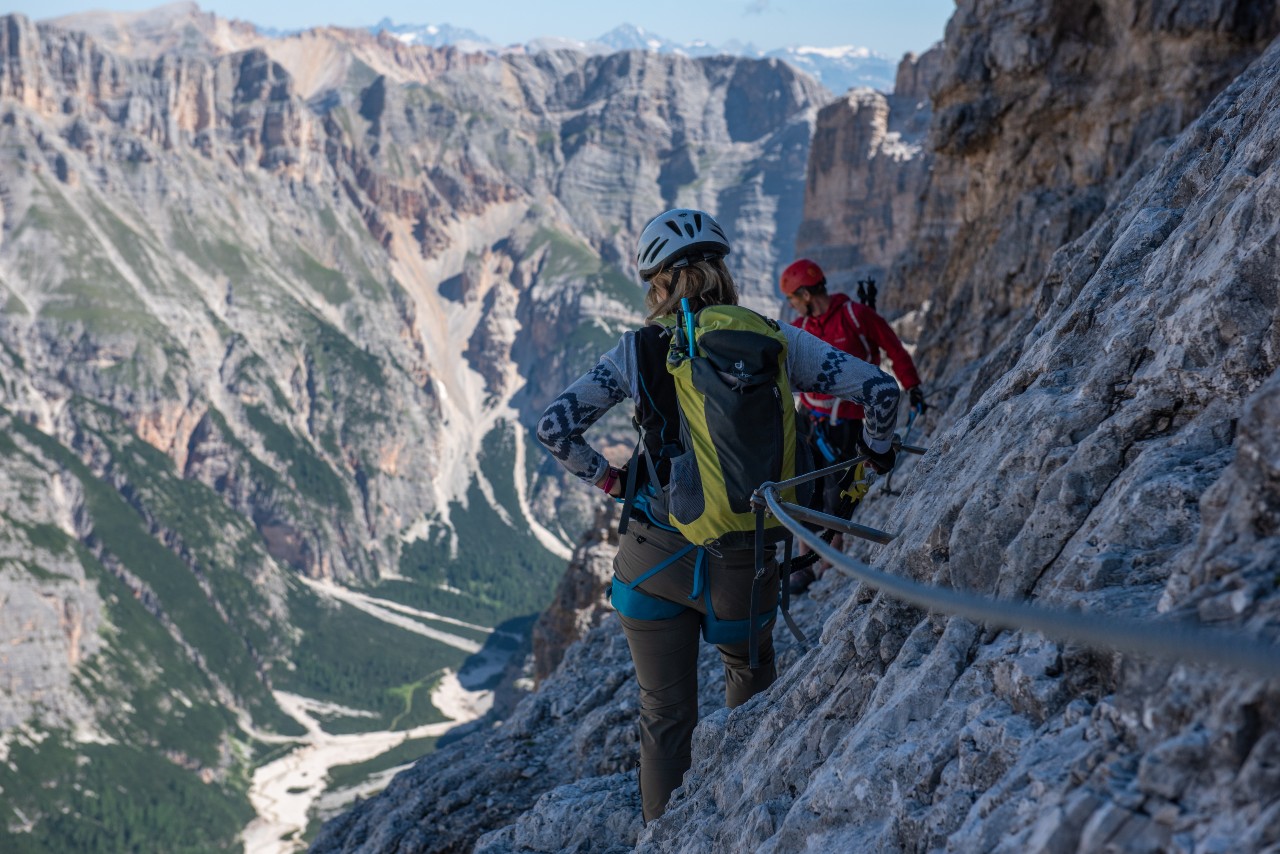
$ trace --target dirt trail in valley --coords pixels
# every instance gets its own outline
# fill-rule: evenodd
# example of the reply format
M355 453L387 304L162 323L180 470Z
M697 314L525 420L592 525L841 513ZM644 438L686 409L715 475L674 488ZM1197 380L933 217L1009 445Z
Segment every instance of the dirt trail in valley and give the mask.
M292 741L299 745L288 754L256 769L252 777L249 798L258 816L242 833L246 854L290 854L300 849L312 806L325 796L326 806L341 802L341 798L372 794L367 786L336 793L326 793L327 775L331 768L366 761L387 752L405 740L441 736L453 728L483 716L493 705L493 690L468 690L455 672L447 669L431 694L431 703L450 720L400 731L381 731L334 735L323 731L318 715L362 716L372 714L281 691L273 692L281 708L303 726L307 734ZM487 628L382 600L329 584L307 581L319 593L345 602L391 624L474 654L483 648L479 642L422 625L408 615L425 618L478 631L493 632ZM504 666L502 661L487 660L467 669L467 684L484 685ZM378 776L384 786L390 775Z

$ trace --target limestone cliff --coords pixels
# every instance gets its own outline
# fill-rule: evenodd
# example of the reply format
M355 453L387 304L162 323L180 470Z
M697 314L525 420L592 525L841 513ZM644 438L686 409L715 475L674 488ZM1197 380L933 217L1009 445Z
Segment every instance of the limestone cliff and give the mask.
M1280 31L1280 8L1275 3L1228 0L1168 0L1152 3L1117 0L1079 4L1039 4L978 0L960 3L947 28L941 75L931 92L933 112L928 144L933 162L920 216L888 286L896 306L907 308L930 304L922 319L920 360L930 381L951 388L969 381L976 361L994 349L1033 300L1052 253L1086 231L1110 202L1125 172L1144 162L1150 147L1180 132ZM968 397L963 413L984 389L960 390Z
M919 57L908 55L899 66L897 84L892 95L869 89L855 89L819 110L807 168L804 217L796 238L796 255L811 258L823 268L831 288L853 294L858 280L873 278L883 285L888 268L908 249L920 215L921 197L933 161L925 147L931 112L928 90L940 72L943 50L936 48ZM889 299L895 305L899 304L896 294Z

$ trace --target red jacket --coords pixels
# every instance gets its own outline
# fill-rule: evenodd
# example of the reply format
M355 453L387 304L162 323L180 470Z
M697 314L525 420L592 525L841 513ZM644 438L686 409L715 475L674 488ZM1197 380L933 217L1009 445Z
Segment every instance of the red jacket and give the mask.
M892 371L904 389L908 390L920 384L913 361L887 322L870 307L852 301L845 293L834 293L826 313L815 317L801 317L792 321L793 325L811 333L835 347L874 365L880 365L882 349L892 366ZM805 392L800 398L808 409L829 416L832 399L829 395ZM841 419L863 419L862 407L847 401L841 401L836 415Z

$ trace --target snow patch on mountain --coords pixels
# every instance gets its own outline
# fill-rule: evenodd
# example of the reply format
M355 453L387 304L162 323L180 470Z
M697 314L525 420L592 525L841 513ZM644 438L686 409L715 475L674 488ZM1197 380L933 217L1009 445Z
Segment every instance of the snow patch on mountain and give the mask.
M454 46L472 52L488 52L498 50L498 46L490 40L468 29L445 24L427 24L423 25L407 24L396 24L388 18L384 18L376 24L367 29L376 35L381 32L386 32L405 44L416 44L434 47Z
M864 47L847 46L829 47L820 47L806 46L789 48L788 50L798 55L815 55L830 59L864 59L880 56Z
M859 86L892 92L898 61L864 46L796 46L766 50L735 40L717 44L703 39L674 41L632 24L622 24L594 39L584 41L560 36L541 36L520 44L503 46L472 31L447 25L394 24L388 18L369 28L374 33L387 32L405 43L454 47L465 52L478 52L496 55L507 53L535 53L567 50L596 55L632 50L688 56L695 58L722 55L781 60L812 76L833 92L840 93Z

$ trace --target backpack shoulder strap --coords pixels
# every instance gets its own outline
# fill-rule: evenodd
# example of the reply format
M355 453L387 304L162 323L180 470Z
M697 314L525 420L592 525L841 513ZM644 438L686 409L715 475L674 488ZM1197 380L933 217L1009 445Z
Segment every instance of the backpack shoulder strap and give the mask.
M854 332L858 338L868 359L874 357L874 352L863 330L862 325L859 321L855 309L855 303L851 300L844 303Z
M671 340L673 324L663 323L668 318L660 318L658 322L646 325L635 334L638 396L635 410L634 423L638 433L637 440L628 468L619 533L625 535L635 500L636 491L642 483L660 483L661 452L665 445L678 439L679 421L676 393L665 367ZM645 465L639 464L642 456Z
M861 338L862 332L862 328L857 316L855 309L855 304L851 299L844 304L846 311L853 328Z
M678 441L678 406L676 392L665 367L672 339L673 326L650 324L638 331L635 337L639 396L636 407L636 422L644 440L649 433L653 441L646 444L656 451L668 443Z

